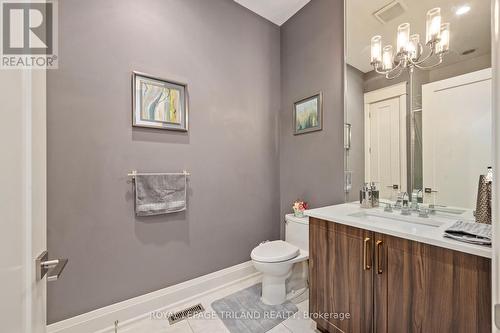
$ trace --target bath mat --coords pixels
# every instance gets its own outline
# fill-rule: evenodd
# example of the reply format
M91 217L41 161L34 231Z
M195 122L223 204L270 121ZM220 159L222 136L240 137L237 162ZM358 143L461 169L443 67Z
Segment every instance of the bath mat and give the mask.
M231 333L263 333L270 330L291 316L298 311L296 305L288 301L283 304L273 306L264 304L260 299L262 284L257 284L250 287L227 296L221 299L214 301L211 305L214 311Z

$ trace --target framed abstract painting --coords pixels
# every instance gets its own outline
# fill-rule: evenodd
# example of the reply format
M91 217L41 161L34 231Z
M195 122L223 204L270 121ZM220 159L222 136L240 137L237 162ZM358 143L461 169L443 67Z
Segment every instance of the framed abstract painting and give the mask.
M188 114L187 85L182 83L166 80L142 73L137 72L133 72L132 82L133 84L133 127L143 127L154 128L178 131L188 131Z
M316 131L320 131L322 128L322 94L321 92L314 95L300 100L294 103L294 135L302 134L311 132Z

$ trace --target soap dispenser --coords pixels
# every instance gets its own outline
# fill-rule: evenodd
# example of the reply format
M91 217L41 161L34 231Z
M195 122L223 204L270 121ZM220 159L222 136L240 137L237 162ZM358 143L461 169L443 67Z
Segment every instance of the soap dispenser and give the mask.
M362 208L371 208L372 206L372 193L371 188L369 185L369 183L364 183L364 184L360 191L360 204Z

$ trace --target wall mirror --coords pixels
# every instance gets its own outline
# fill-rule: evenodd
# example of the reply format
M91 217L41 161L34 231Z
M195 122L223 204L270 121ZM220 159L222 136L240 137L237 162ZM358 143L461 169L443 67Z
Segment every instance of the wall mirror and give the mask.
M350 139L345 146L346 201L359 201L359 191L364 182L376 182L382 199L393 200L404 191L423 203L473 210L476 205L479 176L486 173L492 162L492 138L490 1L478 0L395 0L345 0L346 34L345 131L345 137Z

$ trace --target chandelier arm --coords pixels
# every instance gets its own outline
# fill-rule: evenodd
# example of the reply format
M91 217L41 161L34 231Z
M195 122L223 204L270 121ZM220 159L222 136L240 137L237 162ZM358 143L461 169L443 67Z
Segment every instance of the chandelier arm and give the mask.
M437 63L429 65L424 65L414 64L415 66L416 67L423 70L428 70L434 68L438 66L443 63L443 59L442 55L438 55L439 59Z
M385 75L386 72L380 70L379 67L380 62L378 61L374 62L372 62L371 65L372 65L374 70L377 74L381 74Z
M421 64L425 62L431 58L435 53L434 51L434 47L430 47L430 51L423 59L419 60L417 58L417 61L413 61L412 59L409 59L412 64L416 66ZM419 43L419 47L423 50L423 46ZM420 57L418 58L420 59Z
M397 69L401 66L401 62L399 62L397 66L391 69L387 70L380 70L378 66L375 63L373 66L376 73L381 74L386 76Z
M399 68L399 70L396 74L392 76L390 75L393 71L395 73L399 66L400 67L399 65L385 75L386 79L391 80L392 80L399 77L403 72L405 68L403 67Z
M378 74L386 75L386 74L390 72L390 70L384 71L379 70L379 68L378 67L374 67L375 72Z

